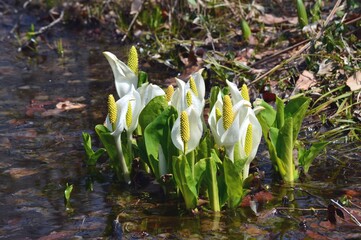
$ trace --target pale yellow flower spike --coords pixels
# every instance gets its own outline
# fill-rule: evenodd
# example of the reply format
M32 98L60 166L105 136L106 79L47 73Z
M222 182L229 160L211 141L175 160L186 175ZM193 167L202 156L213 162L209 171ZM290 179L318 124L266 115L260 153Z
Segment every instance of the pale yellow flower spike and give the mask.
M189 80L190 84L190 87L193 92L195 95L196 96L198 97L198 92L194 78L191 76Z
M132 106L130 102L128 102L128 108L126 114L126 124L128 128L129 128L132 122Z
M169 85L166 90L166 99L168 103L170 101L172 97L174 92L174 88L173 85Z
M220 109L217 107L216 108L216 122L218 122L218 120L222 117L222 113Z
M225 95L223 99L223 119L223 126L226 131L232 124L234 119L234 114L232 108L233 107L232 104L231 99L229 95Z
M115 125L117 117L117 108L115 100L113 95L111 93L108 97L108 108L109 120L112 125L113 131L115 130Z
M241 96L242 96L244 100L250 101L250 99L247 85L245 84L243 84L241 90Z
M187 106L189 107L192 103L192 96L191 91L187 91L186 98Z
M249 156L252 150L252 139L253 141L252 136L252 126L250 123L247 128L246 136L245 141L245 153L247 157Z
M184 152L186 152L187 148L187 143L189 142L190 138L190 129L188 116L185 110L181 112L180 121L180 130L181 138L184 144Z
M128 67L133 71L136 76L138 76L138 56L136 48L133 45L130 49L128 57Z

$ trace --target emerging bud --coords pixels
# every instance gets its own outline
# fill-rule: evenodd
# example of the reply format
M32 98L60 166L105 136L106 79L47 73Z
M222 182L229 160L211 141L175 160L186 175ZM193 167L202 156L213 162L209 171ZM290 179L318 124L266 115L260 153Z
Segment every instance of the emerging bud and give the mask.
M133 71L136 76L138 76L138 56L136 48L133 45L130 49L128 57L128 67Z
M181 113L180 120L180 130L181 138L185 146L189 142L190 138L190 131L188 115L187 115L186 111L182 111Z
M174 88L173 85L169 85L166 90L165 93L166 91L166 100L169 102L170 101L172 97L174 92Z
M112 125L113 130L115 130L115 125L117 117L117 108L115 100L113 95L111 93L108 97L108 108L109 120Z
M130 100L128 103L128 108L126 114L126 124L127 128L129 128L132 122L132 106Z
M245 140L245 148L244 146L245 153L247 157L249 156L252 150L252 140L253 142L252 135L252 126L250 123L247 128L247 130Z
M186 96L186 100L188 108L192 103L192 95L191 91L187 91Z
M248 89L246 84L243 84L241 90L241 96L242 96L244 100L249 101L250 101L250 99Z
M229 95L225 95L223 99L223 119L223 126L226 131L232 124L234 119L234 114L232 108L233 107L230 96Z
M189 80L190 84L190 87L193 92L195 95L196 96L198 97L198 92L194 78L191 76Z

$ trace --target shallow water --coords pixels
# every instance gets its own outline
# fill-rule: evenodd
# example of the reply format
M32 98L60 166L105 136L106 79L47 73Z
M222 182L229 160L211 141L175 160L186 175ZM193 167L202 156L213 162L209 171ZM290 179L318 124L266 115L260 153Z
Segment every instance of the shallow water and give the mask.
M107 94L114 93L113 78L110 68L101 51L108 50L122 56L128 47L119 48L115 40L91 36L86 30L67 29L63 26L45 36L49 44L61 36L65 50L65 57L61 58L44 43L40 43L37 54L25 54L17 50L19 46L10 31L21 13L20 26L24 32L36 18L20 10L16 13L0 15L0 52L0 158L0 239L69 239L94 238L155 239L246 239L253 237L260 239L302 239L323 237L336 239L361 237L361 230L349 221L343 222L336 226L329 226L325 209L332 199L338 199L351 190L355 192L354 201L359 201L361 187L359 170L361 166L359 144L336 144L329 147L327 154L319 157L310 172L310 177L294 188L278 185L272 176L271 167L266 155L261 151L257 164L261 170L267 170L263 183L270 186L269 191L273 196L273 200L259 203L259 217L255 216L248 206L234 212L226 211L218 215L203 211L195 215L184 212L177 201L167 201L149 193L130 190L114 182L104 160L98 169L101 173L86 168L84 164L85 155L81 143L81 132L86 131L92 134L94 126L102 122L105 115L105 101ZM66 211L63 195L67 183L74 184L74 189L71 198L71 211ZM56 110L57 103L67 107L67 99L72 104L86 104L81 107L62 111ZM276 211L274 207L281 207L284 195L290 200L285 209ZM295 207L301 210L288 210L287 207ZM159 76L158 72L149 72L155 76ZM307 229L300 223L306 221ZM353 213L360 218L360 212ZM310 211L310 208L322 210ZM117 218L120 224L114 223Z

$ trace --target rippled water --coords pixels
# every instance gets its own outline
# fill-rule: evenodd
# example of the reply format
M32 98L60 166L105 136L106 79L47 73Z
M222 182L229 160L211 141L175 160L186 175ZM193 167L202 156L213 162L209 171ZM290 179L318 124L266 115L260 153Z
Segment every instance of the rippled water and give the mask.
M338 199L350 190L355 192L354 200L358 201L361 188L359 170L361 165L359 144L335 145L330 147L327 155L320 156L310 172L310 178L295 188L277 186L277 181L273 181L270 164L265 154L260 154L258 165L261 169L267 171L264 183L269 185L274 200L266 202L260 202L258 218L247 206L235 212L224 212L219 215L204 212L194 215L184 212L176 201L165 201L150 193L136 192L118 185L112 179L106 167L105 158L99 168L101 173L86 168L83 163L85 157L81 143L81 131L93 132L94 125L102 122L105 115L105 101L107 94L114 92L113 79L110 68L101 52L105 50L116 51L120 57L128 47L120 48L114 40L95 37L85 30L67 29L63 26L45 36L49 44L61 37L65 50L65 57L61 58L43 42L40 43L38 53L31 56L18 52L17 41L10 32L20 15L20 27L24 32L36 18L20 10L16 12L0 15L0 129L0 239L39 239L99 238L103 237L133 239L139 238L152 239L248 239L252 237L260 239L298 239L322 237L328 238L360 237L360 230L349 222L334 228L327 225L325 209L332 199ZM63 196L66 183L74 184L74 190L71 196L72 211L66 211ZM282 205L282 198L287 195L291 206L306 210L292 211L284 210L275 212L274 208ZM56 110L57 103L64 105L69 104L85 104L85 107L63 111ZM322 209L314 213L309 208ZM306 230L301 223L306 220ZM120 224L113 224L117 218ZM154 77L160 74L154 71Z

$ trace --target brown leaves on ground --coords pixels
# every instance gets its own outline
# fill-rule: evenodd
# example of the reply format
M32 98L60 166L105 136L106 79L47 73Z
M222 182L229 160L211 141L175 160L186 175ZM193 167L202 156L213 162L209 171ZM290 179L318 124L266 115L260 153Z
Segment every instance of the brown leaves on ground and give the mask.
M361 89L361 71L359 71L357 72L348 78L346 82L347 86L352 90L350 91L356 91Z
M296 25L298 22L298 18L296 17L284 17L286 16L278 17L271 14L266 14L259 16L256 20L258 21L266 24L269 25L284 23L290 23Z
M316 85L317 82L313 73L309 71L305 70L300 74L299 78L296 83L296 87L301 90L307 90L311 88L311 87Z
M86 104L78 103L75 101L81 101L84 99L82 98L78 98L74 99L58 99L58 101L54 100L55 101L43 101L33 100L30 105L27 106L26 110L26 114L27 116L32 117L35 115L39 114L43 117L55 116L65 111L73 110L78 109L82 109L86 107Z

